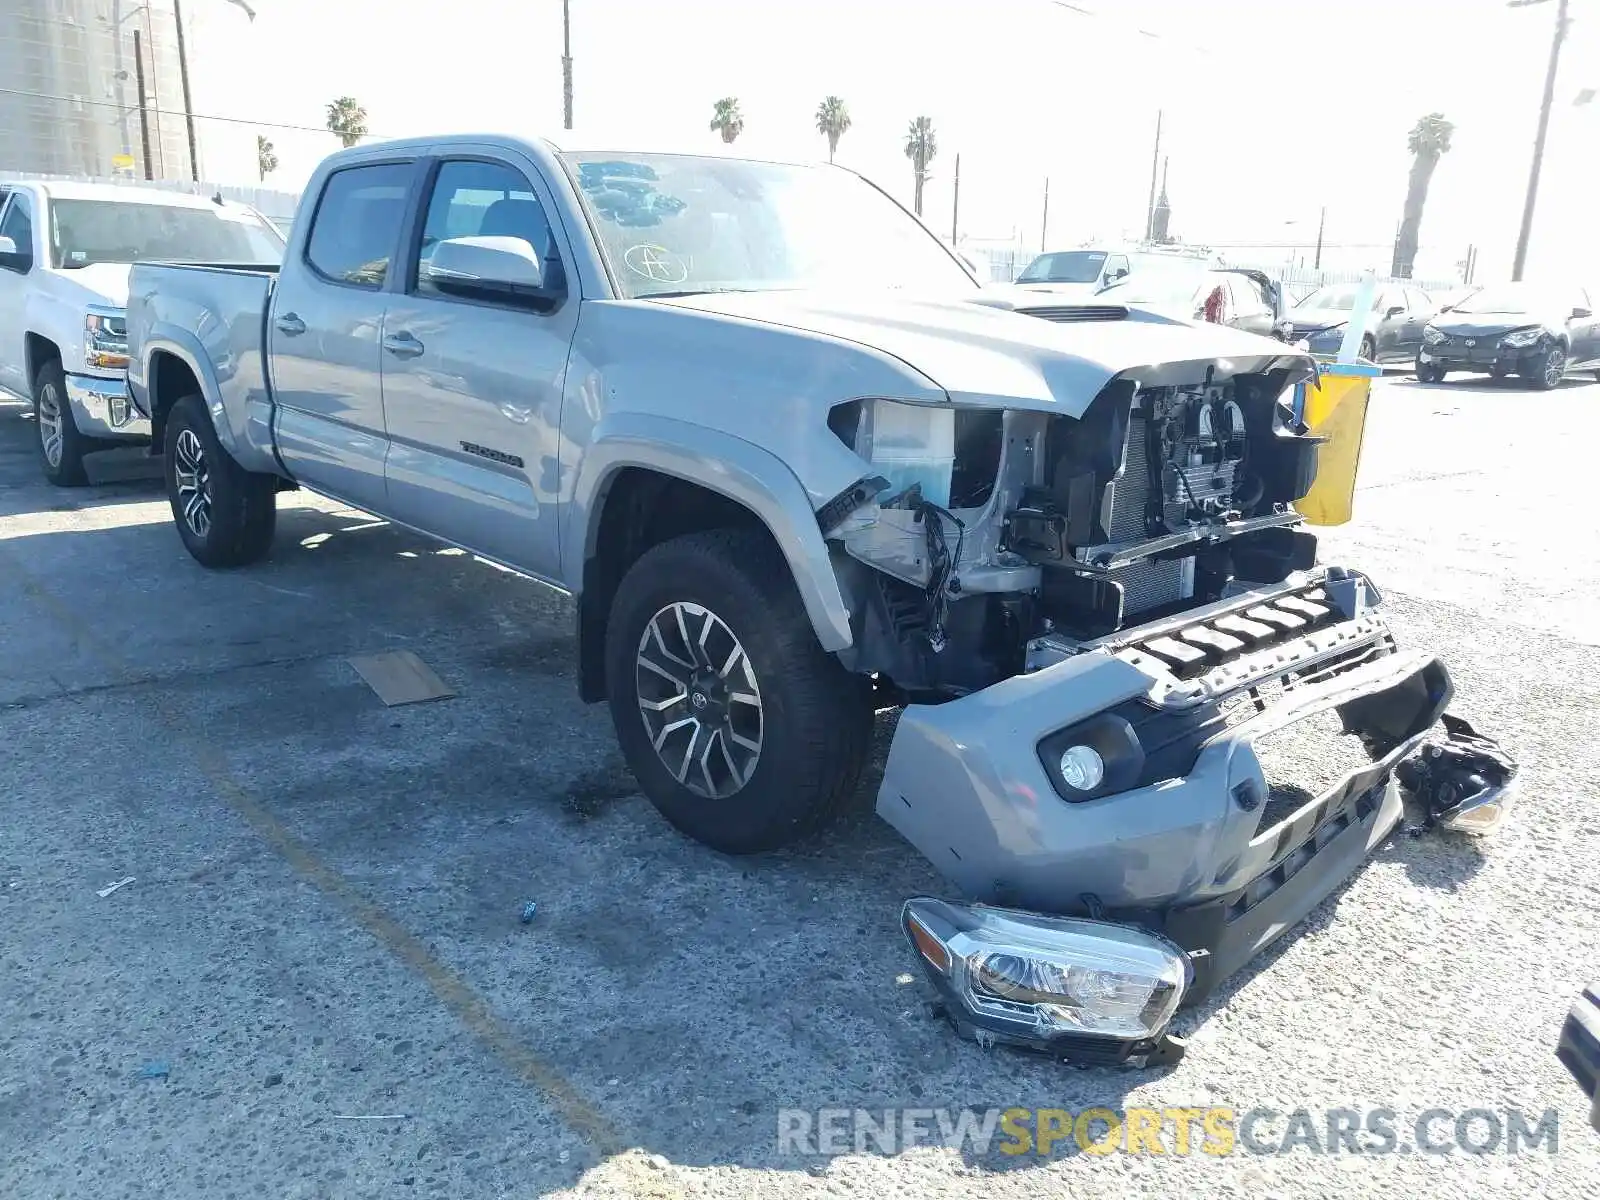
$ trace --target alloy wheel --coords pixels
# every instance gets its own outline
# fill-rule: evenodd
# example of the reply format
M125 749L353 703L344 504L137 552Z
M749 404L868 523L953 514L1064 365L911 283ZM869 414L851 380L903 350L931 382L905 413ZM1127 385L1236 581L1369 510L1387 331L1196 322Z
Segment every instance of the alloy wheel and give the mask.
M1544 371L1544 381L1547 387L1554 387L1560 383L1565 370L1566 355L1564 351L1559 345L1551 349L1547 358Z
M184 428L179 432L176 440L173 466L179 505L186 523L195 536L203 539L208 535L211 524L211 502L209 469L201 441L191 429Z
M713 611L692 602L674 602L658 610L643 629L636 656L636 696L647 734L662 763L679 784L708 799L724 799L737 793L748 783L760 759L764 735L764 709L759 685L746 651L733 631Z
M59 468L62 461L64 448L63 417L60 401L55 384L51 382L44 382L40 387L36 407L36 416L41 444L46 461L52 469Z

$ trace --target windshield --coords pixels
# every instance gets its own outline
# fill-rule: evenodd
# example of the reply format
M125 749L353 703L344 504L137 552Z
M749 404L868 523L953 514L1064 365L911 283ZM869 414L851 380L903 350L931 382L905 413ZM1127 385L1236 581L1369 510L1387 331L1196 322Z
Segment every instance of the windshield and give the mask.
M683 155L564 154L619 289L629 298L713 291L781 290L830 287L904 289L927 292L976 291L979 285L929 231L872 185L842 169L688 156Z
M1320 288L1299 302L1296 307L1304 309L1320 309L1349 312L1353 310L1360 285L1333 285Z
M1471 294L1454 305L1453 312L1473 314L1525 315L1532 312L1559 311L1561 306L1559 298L1547 290L1531 285L1512 284L1486 288Z
M1041 254L1015 280L1019 283L1092 283L1099 279L1108 253L1098 251L1073 251Z
M81 268L96 263L129 264L142 261L173 260L193 263L277 265L282 261L283 240L271 226L247 210L236 207L185 207L165 204L60 199L50 205L50 237L53 265L63 269Z
M1127 279L1104 290L1100 296L1118 303L1175 304L1193 300L1202 286L1210 277L1207 270L1190 262L1159 262L1140 266L1138 270Z

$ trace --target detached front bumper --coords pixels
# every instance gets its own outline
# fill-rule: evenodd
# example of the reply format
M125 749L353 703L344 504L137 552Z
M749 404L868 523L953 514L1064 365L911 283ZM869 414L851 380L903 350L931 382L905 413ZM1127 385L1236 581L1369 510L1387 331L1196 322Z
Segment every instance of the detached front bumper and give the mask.
M1386 635L1375 642L1370 615L1361 636L1344 639L1358 651L1354 665L1285 692L1284 698L1230 725L1205 725L1206 704L1192 709L1203 734L1191 763L1168 778L1074 803L1063 799L1038 750L1040 742L1099 715L1148 704L1151 679L1122 656L1101 651L1085 653L941 706L909 706L896 730L877 810L971 899L1056 915L1093 916L1156 930L1192 954L1196 974L1184 1002L1197 1001L1300 919L1351 875L1402 818L1402 805L1393 767L1418 744L1449 703L1454 689L1444 665L1431 655L1394 653ZM1332 710L1374 748L1369 762L1303 803L1287 805L1272 791L1255 744L1269 734L1292 737L1296 724ZM1273 648L1274 675L1305 669L1355 621L1343 621ZM1167 733L1188 717L1165 715Z
M133 442L149 440L152 431L149 419L141 414L130 398L126 379L69 374L65 377L67 394L79 432L87 436Z

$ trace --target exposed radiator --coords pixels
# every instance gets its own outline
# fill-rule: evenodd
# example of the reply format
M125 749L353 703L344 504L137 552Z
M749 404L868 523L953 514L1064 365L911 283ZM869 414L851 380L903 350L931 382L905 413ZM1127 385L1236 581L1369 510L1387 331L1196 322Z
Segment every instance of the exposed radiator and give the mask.
M1125 471L1115 483L1107 535L1113 541L1131 541L1146 538L1146 499L1149 491L1145 419L1137 416L1130 420ZM1189 597L1193 590L1192 559L1137 563L1111 572L1111 577L1124 585L1124 613L1137 613ZM1187 506L1181 501L1166 504L1167 519L1175 523L1181 520Z

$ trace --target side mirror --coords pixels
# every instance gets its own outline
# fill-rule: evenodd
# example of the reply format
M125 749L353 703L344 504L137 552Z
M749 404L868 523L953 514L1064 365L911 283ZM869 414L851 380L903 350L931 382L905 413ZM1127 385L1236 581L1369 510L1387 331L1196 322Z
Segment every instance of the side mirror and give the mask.
M526 239L506 236L473 236L442 240L435 246L429 262L422 266L421 279L444 293L470 298L502 300L537 308L552 306L556 298L545 289L543 266L537 253Z
M1593 315L1591 309L1579 306L1573 308L1571 312L1571 319L1584 319Z
M32 262L31 252L19 252L14 240L7 236L0 236L0 266L15 271L26 273L31 270Z
M1386 317L1392 317L1403 314L1406 310L1402 305L1391 305L1387 310Z

